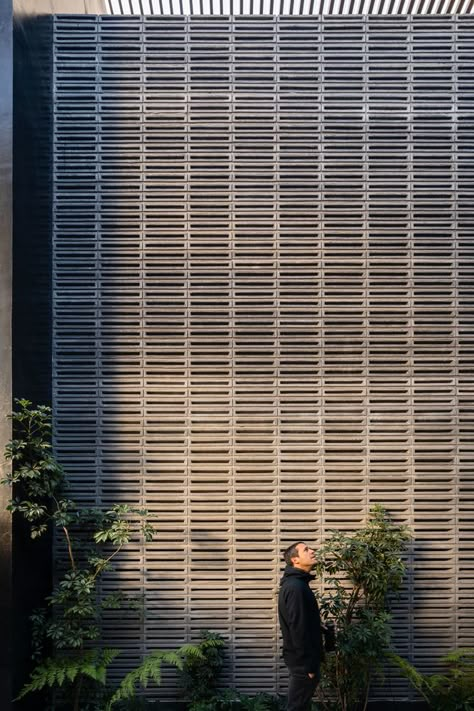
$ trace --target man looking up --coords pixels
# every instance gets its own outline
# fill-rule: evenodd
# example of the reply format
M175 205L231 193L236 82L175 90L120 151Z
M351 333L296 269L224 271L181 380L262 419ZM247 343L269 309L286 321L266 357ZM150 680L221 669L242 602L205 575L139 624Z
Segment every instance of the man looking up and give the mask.
M315 576L309 574L316 562L314 550L301 541L290 545L284 553L286 565L280 586L278 606L280 624L283 640L283 657L289 671L288 702L287 711L309 711L311 707L311 700L320 678L320 667L323 649L320 614L317 603L309 583Z

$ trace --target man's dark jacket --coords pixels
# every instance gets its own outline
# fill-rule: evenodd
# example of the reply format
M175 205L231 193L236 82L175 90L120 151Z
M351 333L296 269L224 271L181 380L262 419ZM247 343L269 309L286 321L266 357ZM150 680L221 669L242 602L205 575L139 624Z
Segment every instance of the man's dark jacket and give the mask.
M321 623L319 609L313 593L308 584L315 577L300 569L290 566L286 566L280 585L278 608L280 624L283 640L283 657L287 666L291 669L300 668L309 673L318 673L322 655L322 644Z

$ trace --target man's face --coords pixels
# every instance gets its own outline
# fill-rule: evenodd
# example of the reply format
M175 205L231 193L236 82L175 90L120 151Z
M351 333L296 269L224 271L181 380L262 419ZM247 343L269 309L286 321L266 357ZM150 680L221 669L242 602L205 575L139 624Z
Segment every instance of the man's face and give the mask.
M306 544L304 543L299 543L297 547L298 556L292 558L294 566L304 569L310 569L314 566L316 562L315 551Z

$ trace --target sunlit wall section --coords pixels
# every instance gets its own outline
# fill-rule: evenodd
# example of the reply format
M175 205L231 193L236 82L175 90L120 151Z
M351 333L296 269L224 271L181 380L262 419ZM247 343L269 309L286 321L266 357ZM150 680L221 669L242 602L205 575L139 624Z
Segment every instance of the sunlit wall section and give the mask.
M352 529L361 521L367 510L367 489L368 454L367 443L368 369L366 346L368 331L367 292L367 151L367 107L364 101L365 79L364 54L365 24L361 18L349 17L342 26L335 18L326 17L323 22L322 80L323 162L323 217L321 226L323 242L322 263L323 285L321 294L323 326L322 372L323 376L323 435L325 479L324 502L324 528Z
M456 446L457 417L456 358L457 299L456 262L457 236L453 231L455 208L456 163L453 158L457 143L455 73L455 46L452 20L433 22L431 18L413 18L410 53L412 126L412 181L413 355L413 464L414 468L413 519L417 564L414 572L413 649L417 664L429 664L430 651L435 643L440 654L450 650L456 618L457 548Z
M277 57L275 84L276 95L275 116L277 134L275 143L276 173L275 197L277 230L275 248L278 308L277 317L278 410L279 472L279 508L276 512L278 533L281 548L302 539L319 542L324 525L324 491L322 429L323 425L322 330L322 233L320 229L322 218L322 121L320 109L322 98L321 77L322 21L308 17L296 27L291 17L279 17L276 23ZM294 43L294 32L298 31L299 41ZM286 677L286 671L282 665L282 682ZM277 583L280 564L277 558Z
M369 455L368 468L369 503L379 502L388 507L397 520L412 524L413 460L412 448L413 330L413 290L411 205L412 197L411 164L411 101L409 19L403 18L369 18L365 40L365 89L367 105L367 166L368 176L366 189L368 241L367 245L368 371L368 441ZM410 565L403 596L393 604L394 630L397 647L402 654L409 654L412 647L413 595L412 565L414 556L412 550L407 560ZM390 688L398 693L407 693L400 680L389 679Z
M250 690L268 690L276 685L276 670L268 655L276 654L275 617L275 555L264 564L269 541L276 547L278 506L278 285L276 246L275 201L276 172L275 163L275 22L269 18L259 18L254 22L248 18L236 17L233 24L232 39L232 171L231 206L234 289L232 298L234 333L234 432L235 582L235 650L234 679L240 687Z
M143 265L143 310L144 332L140 347L144 352L145 413L143 479L146 492L146 504L156 528L156 538L148 547L144 596L146 615L143 631L147 651L178 646L190 638L189 599L190 589L189 570L189 403L190 395L188 375L189 332L188 287L189 212L188 173L188 117L186 95L188 68L185 24L182 18L167 18L160 21L149 18L142 26L137 45L141 57L142 113L142 193L140 199L144 232L141 257ZM164 670L163 695L169 694L174 682L174 675L168 667Z
M187 58L186 100L187 104L187 188L188 192L187 261L188 268L187 289L188 339L187 350L188 408L188 443L187 459L189 496L188 511L188 577L190 589L187 601L191 636L198 636L201 629L212 629L222 634L230 643L231 656L234 648L231 637L234 580L233 527L233 475L231 458L232 402L231 298L232 284L231 244L229 219L230 143L230 30L227 18L210 18L205 22L190 21L186 28Z

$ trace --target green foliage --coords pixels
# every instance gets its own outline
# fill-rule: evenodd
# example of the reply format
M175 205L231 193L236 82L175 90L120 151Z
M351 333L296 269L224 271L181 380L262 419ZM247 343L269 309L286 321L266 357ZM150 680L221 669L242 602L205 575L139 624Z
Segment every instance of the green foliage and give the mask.
M266 693L260 693L252 696L241 693L233 689L218 690L219 677L223 667L225 658L225 640L218 634L203 629L198 645L185 655L184 665L180 672L183 694L189 703L188 710L193 711L246 711L283 711L285 704L283 699Z
M184 663L183 655L180 650L169 651L156 650L146 657L140 665L125 676L118 688L113 695L107 707L108 711L116 702L127 699L135 696L136 689L136 685L146 688L151 681L158 685L161 683L161 667L162 663L167 663L181 669Z
M29 400L15 400L18 409L12 413L13 439L6 445L5 458L12 463L11 471L1 483L14 488L8 508L13 514L22 516L30 525L30 535L34 539L56 530L58 546L62 543L67 563L58 573L58 580L44 607L32 615L33 660L37 662L30 680L22 690L21 696L45 688L72 686L73 708L78 709L85 680L91 679L98 684L104 684L106 669L118 652L114 650L100 650L100 622L103 609L119 608L126 599L115 591L102 600L99 588L100 577L125 545L140 536L147 542L153 538L153 528L147 519L148 511L123 504L115 505L107 509L82 509L66 496L66 484L63 469L55 459L51 447L51 409L45 406L33 407ZM45 649L52 650L52 654L45 656Z
M104 649L102 650L90 650L72 658L64 657L44 659L42 663L37 665L32 673L30 682L24 686L18 697L19 700L29 693L35 691L39 691L47 687L62 687L66 682L73 683L79 675L84 675L105 686L107 668L119 653L117 649Z
M412 665L406 660L397 655L390 653L389 658L399 669L403 675L426 701L432 711L474 711L474 648L462 648L451 652L440 659L441 663L446 667L446 672L442 674L423 675Z
M284 697L282 697L262 692L252 696L243 694L238 694L239 707L245 711L283 711L286 707L286 703Z
M150 682L160 685L161 680L161 667L163 663L169 664L179 669L185 679L189 680L187 689L191 690L191 684L193 679L197 681L198 685L194 690L194 698L197 698L197 691L204 693L203 681L206 677L211 683L211 692L216 680L211 679L213 673L205 675L205 668L209 660L215 676L215 672L222 665L215 660L220 659L219 652L225 643L219 635L204 631L201 635L201 641L198 645L186 644L175 650L171 651L156 650L146 657L141 665L125 676L120 685L112 697L107 708L110 709L116 702L131 698L135 695L137 685L145 689Z
M315 571L323 577L327 593L317 596L323 621L334 620L337 631L337 651L326 656L322 669L322 678L318 690L319 708L326 710L351 711L367 707L369 687L373 674L381 672L381 665L391 637L390 622L391 618L387 608L388 596L401 588L405 567L401 554L405 550L410 537L406 527L393 524L383 508L375 505L371 510L369 520L364 527L352 534L334 532L322 548Z
M219 678L224 662L224 652L225 642L219 634L204 630L200 633L200 640L196 648L200 651L198 655L193 654L187 655L180 676L181 684L185 698L190 702L190 707L194 710L194 705L216 696Z
M227 689L204 700L195 701L190 708L194 711L283 711L286 707L285 699L281 697L262 692L252 696L238 692L233 689Z

